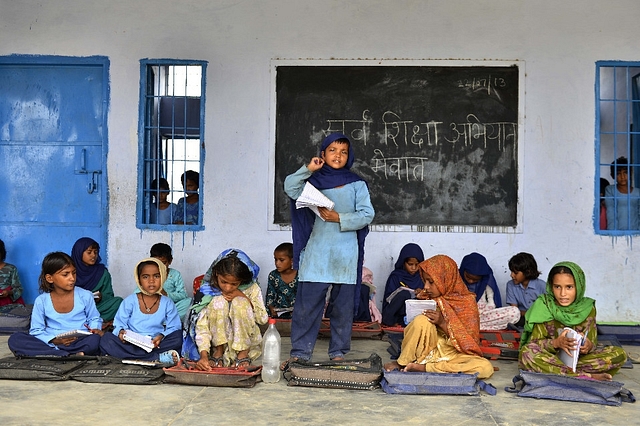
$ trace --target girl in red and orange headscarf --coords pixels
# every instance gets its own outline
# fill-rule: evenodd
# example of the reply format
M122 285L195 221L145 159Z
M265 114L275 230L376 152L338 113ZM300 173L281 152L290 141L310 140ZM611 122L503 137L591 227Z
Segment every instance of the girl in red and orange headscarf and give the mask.
M489 378L493 373L493 367L487 359L483 358L479 344L479 314L474 294L469 291L461 278L455 261L446 255L437 255L420 263L420 272L425 288L416 291L416 298L421 299L434 299L438 308L434 311L425 311L413 319L405 329L401 353L398 360L385 365L385 370L420 371L448 373L454 372L477 373L479 378Z

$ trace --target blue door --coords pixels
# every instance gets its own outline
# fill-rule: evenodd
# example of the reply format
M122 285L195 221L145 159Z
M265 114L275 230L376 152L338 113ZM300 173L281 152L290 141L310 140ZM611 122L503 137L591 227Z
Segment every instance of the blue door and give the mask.
M7 261L16 265L24 288L23 298L30 304L38 294L38 278L43 257L51 251L63 251L70 254L74 241L83 236L88 236L99 242L104 262L106 251L108 211L106 166L108 93L108 59L104 57L76 58L13 55L0 58L0 237L5 243L8 252Z

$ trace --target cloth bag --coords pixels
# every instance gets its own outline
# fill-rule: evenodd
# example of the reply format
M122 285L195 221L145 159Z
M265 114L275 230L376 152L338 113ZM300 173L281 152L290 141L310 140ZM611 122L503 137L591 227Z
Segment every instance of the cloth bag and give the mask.
M620 406L622 402L635 402L635 398L631 392L625 388L623 383L612 381L600 381L561 375L539 373L520 370L520 374L513 377L513 386L505 387L505 391L516 394L521 397L526 397L591 403L614 406Z
M381 382L381 386L385 393L394 394L444 395L480 395L480 389L493 396L498 392L494 386L477 378L477 374L455 373L406 372L396 371L386 371Z
M364 390L371 390L379 387L382 376L382 361L379 355L373 353L369 358L363 359L321 362L317 363L299 361L291 362L284 374L289 386L299 386Z

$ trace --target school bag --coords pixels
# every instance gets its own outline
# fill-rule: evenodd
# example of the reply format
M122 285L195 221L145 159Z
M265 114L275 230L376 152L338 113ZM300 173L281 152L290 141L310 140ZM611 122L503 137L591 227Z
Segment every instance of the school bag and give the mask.
M520 373L513 378L513 386L505 387L505 391L516 394L521 397L591 403L614 406L620 406L622 402L636 402L635 398L631 392L625 388L623 383L612 381L601 381L554 374L547 374L520 370Z
M88 361L83 357L30 357L18 358L11 356L0 359L0 379L21 380L63 381L69 379L71 373L85 365Z
M445 395L468 395L475 396L479 395L481 390L492 396L496 395L497 391L493 385L477 378L478 373L471 374L461 373L441 373L419 372L403 372L395 370L393 371L385 371L381 384L383 391L389 394Z
M217 367L209 371L201 371L195 369L195 362L189 361L182 359L180 363L173 367L163 369L166 375L165 382L168 383L203 386L252 388L260 379L260 375L262 370L262 366L250 366L246 369L228 368Z
M18 332L29 332L31 316L33 305L10 304L0 307L0 334L10 334Z
M372 353L369 358L352 360L313 362L296 361L290 362L284 374L284 378L288 381L288 386L299 386L346 389L363 390L371 390L379 387L382 376L382 360L379 355Z
M148 366L129 364L125 364L120 359L107 356L98 356L92 361L88 362L80 368L70 373L69 378L77 381L89 383L132 384L141 385L150 385L162 383L164 379L164 372L160 365L152 366Z

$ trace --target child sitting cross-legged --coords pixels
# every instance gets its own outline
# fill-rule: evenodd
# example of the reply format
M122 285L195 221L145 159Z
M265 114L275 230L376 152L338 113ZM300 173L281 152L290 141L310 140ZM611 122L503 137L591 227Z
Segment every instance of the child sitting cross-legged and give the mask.
M121 359L135 359L161 362L164 366L173 366L178 362L182 341L181 323L175 305L171 299L161 294L163 284L166 279L166 268L162 262L155 258L148 258L139 262L134 271L134 276L141 293L135 293L127 297L119 307L114 320L114 329L112 333L105 333L101 341L100 347L103 353ZM142 335L151 337L153 345L151 352L126 341L124 336L130 331Z
M76 280L76 268L72 258L62 252L53 252L45 256L42 263L42 270L39 280L41 293L36 299L34 303L29 333L15 333L10 336L8 342L9 349L17 356L43 356L98 355L100 341L102 320L96 306L91 292L75 286ZM58 335L77 330L87 330L92 334L84 335L63 337Z
M267 323L268 317L258 279L259 267L245 253L237 249L227 249L220 254L212 264L203 279L203 284L194 298L194 303L188 315L184 333L183 357L197 361L196 368L203 371L207 371L214 367L234 366L238 368L246 368L261 355L262 336L258 325Z
M577 264L570 262L560 262L550 270L546 286L546 292L537 298L526 314L526 320L520 343L519 365L521 369L535 372L575 376L607 381L612 380L612 375L616 373L626 361L626 353L621 347L613 346L598 347L595 300L585 296L586 282L584 272ZM576 339L568 337L566 327L570 327L585 338L580 347L575 373L560 359L559 355L562 350L571 356L570 351L575 350L578 343Z

